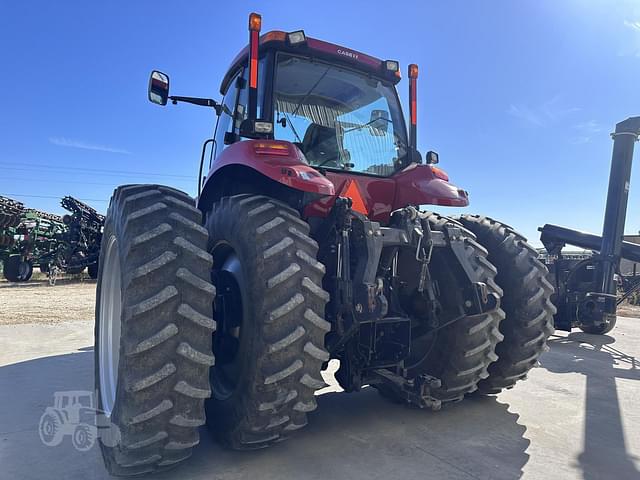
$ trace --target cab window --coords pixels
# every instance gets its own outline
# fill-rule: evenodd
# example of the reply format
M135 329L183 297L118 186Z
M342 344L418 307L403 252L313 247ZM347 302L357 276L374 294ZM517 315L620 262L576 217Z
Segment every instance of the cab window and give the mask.
M229 86L222 103L223 108L217 122L215 137L215 157L219 156L226 146L224 142L225 133L233 131L233 118L236 104L238 85L239 72L229 84Z
M228 146L224 142L225 133L239 134L242 121L248 118L248 68L243 68L232 80L223 101L223 111L219 118L215 136L216 149L215 158ZM257 118L261 118L264 95L264 81L266 74L266 59L262 58L259 63L258 89L257 110ZM237 137L238 141L242 138Z
M295 142L312 166L384 176L391 175L405 164L407 151L407 141L404 121L394 86L384 81L359 72L308 58L279 53L277 57L274 91L275 129L275 138Z

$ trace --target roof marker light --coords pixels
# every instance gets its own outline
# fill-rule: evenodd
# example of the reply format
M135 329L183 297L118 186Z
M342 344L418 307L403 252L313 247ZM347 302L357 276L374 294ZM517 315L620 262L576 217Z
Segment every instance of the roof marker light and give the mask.
M256 13L251 13L249 17L249 30L251 31L255 31L259 32L261 29L261 15Z
M385 62L385 66L386 70L393 72L398 72L400 67L398 62L394 60L386 60Z
M306 38L305 34L303 30L299 30L299 31L290 32L287 36L289 44L292 45L297 45L302 44L306 42Z

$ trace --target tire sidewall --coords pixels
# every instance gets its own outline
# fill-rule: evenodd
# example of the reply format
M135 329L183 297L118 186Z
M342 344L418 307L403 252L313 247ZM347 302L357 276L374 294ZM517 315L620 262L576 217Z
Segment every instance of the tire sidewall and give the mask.
M94 389L96 393L96 403L98 412L104 412L104 405L102 401L100 378L100 356L101 352L100 337L100 330L101 298L102 292L103 270L104 266L101 262L98 266L98 272L96 294L94 341L94 358L95 380ZM114 228L114 223L111 217L107 215L102 237L101 250L107 245L112 237L118 237ZM114 402L114 407L110 416L103 414L106 421L113 425L117 425L117 418L116 413L118 408L120 388L116 388L116 396ZM101 442L99 442L104 454L108 454L116 445L108 446ZM120 263L120 271L122 274L122 262L120 254L120 249L118 249L118 260ZM123 362L119 362L118 369L118 374L120 377L120 371ZM120 345L120 359L122 359L122 348ZM121 305L123 300L121 293ZM122 322L122 311L120 321Z

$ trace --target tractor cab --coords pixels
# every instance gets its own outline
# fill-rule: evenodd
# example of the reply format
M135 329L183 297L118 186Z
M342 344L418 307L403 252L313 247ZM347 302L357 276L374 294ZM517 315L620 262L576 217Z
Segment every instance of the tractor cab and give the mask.
M401 78L399 62L392 60L382 60L351 49L309 37L302 30L293 32L272 31L260 36L261 17L252 13L249 23L250 43L233 60L221 83L222 101L189 97L168 97L169 78L160 72L153 72L148 96L152 102L163 104L169 99L176 103L181 101L214 107L218 115L214 137L206 142L202 153L197 205L203 210L223 196L267 190L277 198L294 205L308 217L327 217L338 196L350 196L357 206L357 210L373 220L387 223L392 211L410 205L430 204L448 206L468 206L467 192L449 183L447 174L435 166L439 156L434 152L427 152L425 165L416 147L418 65L409 65L409 130L406 125L396 87ZM209 174L203 179L204 162L208 155Z
M273 31L262 36L259 46L257 97L256 114L260 129L271 130L267 133L251 131L249 100L250 83L247 51L240 52L221 84L221 93L231 100L222 112L216 133L215 158L219 156L228 145L244 138L258 137L289 142L301 151L310 166L331 171L347 171L388 177L408 162L408 142L406 128L399 100L394 85L400 80L397 61L384 62L326 42L306 37L302 31L291 34Z

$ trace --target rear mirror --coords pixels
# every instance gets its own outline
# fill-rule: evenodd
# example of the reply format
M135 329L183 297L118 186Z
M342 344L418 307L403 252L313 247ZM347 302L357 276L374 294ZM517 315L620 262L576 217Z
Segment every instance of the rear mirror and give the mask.
M389 116L389 112L385 110L372 110L369 123L371 127L371 131L372 135L377 136L383 136L387 134L388 130Z
M169 95L169 76L159 71L154 70L151 74L148 89L148 99L153 103L164 106L167 102Z

